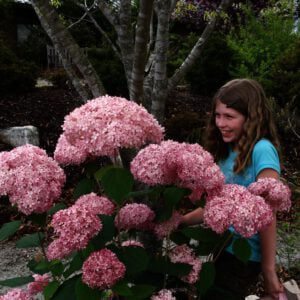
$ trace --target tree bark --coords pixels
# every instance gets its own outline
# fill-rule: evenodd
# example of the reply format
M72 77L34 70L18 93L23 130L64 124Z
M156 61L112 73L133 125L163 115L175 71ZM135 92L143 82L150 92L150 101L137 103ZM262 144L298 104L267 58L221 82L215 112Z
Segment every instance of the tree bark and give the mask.
M145 67L147 56L147 45L149 41L149 36L150 24L152 15L153 7L153 0L140 0L140 9L137 22L136 36L135 41L134 58L131 78L130 91L130 99L138 103L142 103L143 91L143 85L144 79Z
M154 75L153 90L151 112L161 124L163 121L165 108L165 104L167 96L167 53L169 41L169 25L171 1L169 0L156 0L156 8L158 20L157 29L156 41L155 48L155 70Z
M38 0L30 0L40 20L43 27L49 36L58 52L61 56L63 64L72 81L72 83L84 102L87 101L90 96L97 97L106 93L103 84L89 61L71 35L67 30L60 20L58 15L54 9L49 5L48 1ZM65 52L67 51L73 62L81 73L88 87L84 87L81 83L79 78L76 74L74 69L70 66Z

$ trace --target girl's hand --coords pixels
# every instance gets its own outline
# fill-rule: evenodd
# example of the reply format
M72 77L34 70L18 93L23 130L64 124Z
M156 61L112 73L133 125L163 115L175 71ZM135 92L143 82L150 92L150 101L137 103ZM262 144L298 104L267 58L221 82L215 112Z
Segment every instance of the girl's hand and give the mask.
M264 280L265 290L268 295L272 299L276 300L280 300L280 294L284 292L284 290L283 286L279 280L277 276L276 272L269 272L266 274L264 274Z

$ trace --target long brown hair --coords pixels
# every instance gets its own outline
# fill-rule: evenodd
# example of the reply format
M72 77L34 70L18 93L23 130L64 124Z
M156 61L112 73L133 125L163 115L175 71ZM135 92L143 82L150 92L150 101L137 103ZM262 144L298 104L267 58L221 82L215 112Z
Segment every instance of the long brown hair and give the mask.
M245 116L246 120L245 121L242 135L237 144L237 150L238 154L235 161L234 172L239 173L243 171L251 162L251 156L254 146L260 139L265 138L269 140L275 147L280 154L280 145L272 115L266 96L262 87L257 81L249 79L236 79L231 81L230 81L221 87L214 96L212 106L212 111L207 125L204 144L206 149L214 155L216 160L224 159L228 156L229 152L228 144L223 141L220 131L216 126L215 117L216 102L218 100L228 107L236 110Z

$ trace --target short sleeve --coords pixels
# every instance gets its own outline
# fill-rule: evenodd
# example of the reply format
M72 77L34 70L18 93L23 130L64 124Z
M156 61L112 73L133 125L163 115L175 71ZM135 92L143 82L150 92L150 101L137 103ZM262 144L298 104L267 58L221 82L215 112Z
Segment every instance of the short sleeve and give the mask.
M280 165L279 156L277 151L273 144L269 141L264 139L256 143L253 150L252 156L252 160L254 168L255 177L264 169L268 168L273 169L278 172L279 175L280 173Z

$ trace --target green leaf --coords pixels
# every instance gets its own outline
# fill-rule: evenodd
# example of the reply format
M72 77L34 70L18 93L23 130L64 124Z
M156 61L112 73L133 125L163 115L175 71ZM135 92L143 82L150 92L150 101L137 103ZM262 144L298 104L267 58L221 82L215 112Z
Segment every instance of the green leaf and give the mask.
M35 280L34 279L32 276L27 276L25 277L20 277L12 278L0 281L0 285L5 286L11 287L15 287L23 285L31 282Z
M104 189L106 195L112 199L118 204L120 205L124 202L123 201L128 195L132 190L134 182L133 176L132 175L128 170L121 168L114 167L106 171L101 180L102 185Z
M152 272L156 273L160 273L172 275L181 277L187 275L191 270L192 266L188 264L182 263L173 263L166 257L162 257L151 260L148 266L148 269Z
M97 163L93 162L91 162L87 163L84 167L84 171L87 177L89 178L93 178L94 175L97 171L99 167Z
M54 276L58 276L62 275L64 270L64 266L60 260L54 260L50 262L49 267L51 272Z
M81 275L77 275L67 280L60 285L51 299L52 300L65 300L70 299L74 300L76 299L76 295L75 290L77 281L80 276Z
M40 232L38 233L30 234L26 235L16 242L16 247L19 248L25 248L36 247L41 246L41 241L44 237L44 234Z
M208 290L213 284L215 279L215 268L214 263L210 262L205 262L207 263L203 263L202 266L200 273L199 279L197 283L195 284L200 294L201 295L205 294Z
M82 255L80 253L76 253L71 261L69 265L69 267L63 274L65 278L69 277L71 275L76 271L80 270L82 268L83 262Z
M44 274L49 272L49 262L45 260L38 261L38 263L34 258L27 263L27 267L33 272L39 274Z
M112 287L112 291L116 293L120 296L132 296L132 292L128 285L128 282L123 280L118 282Z
M53 281L51 282L44 288L43 293L43 294L45 298L45 300L54 299L52 298L53 296L56 292L60 286L60 283L57 281Z
M76 300L97 300L102 299L102 293L101 291L96 289L92 289L82 282L81 278L78 278L76 283L75 288Z
M183 197L188 195L190 192L190 190L182 188L180 188L172 186L173 187L167 187L164 192L163 195L164 198L171 207L175 207Z
M120 259L126 266L126 270L127 274L131 275L134 274L144 271L147 267L148 266L149 258L146 252L143 248L139 247L133 247L127 246L129 247L124 247Z
M245 263L248 261L251 255L251 248L247 239L243 238L239 238L235 240L233 244L233 251L235 256L240 260Z
M47 214L50 216L56 213L56 212L66 208L68 207L63 203L59 203L57 204L49 210L48 210Z
M40 226L44 226L46 224L46 220L47 214L45 213L41 213L43 214L31 214L29 218L33 222L36 224Z
M112 240L116 233L116 228L114 224L114 217L112 216L104 215L100 215L100 218L103 226L102 229L99 233L92 241L93 245L98 249L103 248L106 243L107 242L111 240Z
M145 299L149 299L150 297L156 289L156 287L151 285L147 285L143 284L144 285L136 285L131 288L131 289L133 296L126 297L127 300L136 300Z
M109 165L104 167L103 167L94 173L94 179L99 182L103 179L102 178L107 171L114 168L114 166L113 165Z
M188 237L194 239L198 241L205 242L219 242L221 238L221 235L219 235L213 231L209 228L204 228L200 226L196 226L198 227L187 227L182 229L181 232Z
M0 232L0 241L2 241L8 238L16 233L19 228L21 224L21 221L11 221L13 222L6 223L1 227Z
M78 183L73 193L73 197L75 200L79 198L81 196L93 192L94 186L94 182L92 179L84 178Z

